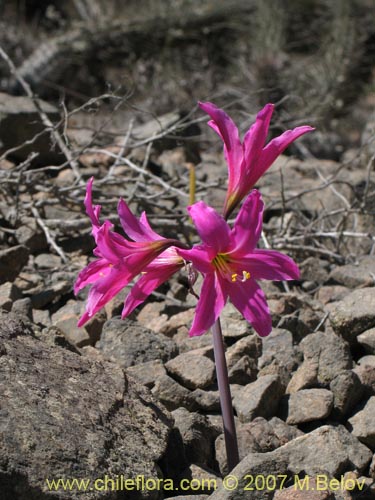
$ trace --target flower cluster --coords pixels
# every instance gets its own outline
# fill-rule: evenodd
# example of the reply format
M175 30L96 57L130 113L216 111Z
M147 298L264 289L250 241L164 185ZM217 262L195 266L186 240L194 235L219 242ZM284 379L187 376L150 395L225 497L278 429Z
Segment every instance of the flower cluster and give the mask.
M151 229L145 213L137 220L123 199L118 204L119 219L127 238L114 231L111 222L106 220L101 224L99 219L101 207L92 205L92 194L93 178L88 182L85 200L86 211L92 222L92 232L96 245L94 254L97 258L79 273L74 289L76 295L84 286L91 285L85 311L78 324L82 326L88 321L108 302L134 279L138 278L125 300L122 315L123 319L140 304L159 286L187 264L203 275L203 282L190 335L200 335L206 332L218 318L228 298L249 322L260 336L268 336L272 327L270 314L265 296L257 280L295 280L299 278L298 267L291 258L273 250L256 249L261 234L264 205L260 193L252 187L262 175L293 140L314 129L306 126L287 131L264 146L274 106L269 104L258 114L255 123L246 134L242 144L236 126L225 112L210 103L200 103L200 107L209 114L212 120L208 123L220 136L224 143L224 151L228 167L228 188L222 216L201 200L187 208L202 242L190 249L177 240L164 238ZM232 228L225 220L244 199Z

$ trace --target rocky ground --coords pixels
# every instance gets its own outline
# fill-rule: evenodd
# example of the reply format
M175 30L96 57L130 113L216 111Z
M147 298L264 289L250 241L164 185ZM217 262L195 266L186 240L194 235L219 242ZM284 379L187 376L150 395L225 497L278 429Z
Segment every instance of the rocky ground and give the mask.
M135 212L146 209L157 232L195 242L193 227L185 214L190 172L196 172L196 197L219 207L225 193L226 165L215 144L200 141L198 123L175 114L141 125L128 123L126 132L97 142L90 127L76 129L70 121L64 132L78 152L69 164L59 148L51 153L49 135L43 132L40 109L53 121L56 110L42 103L37 112L27 99L2 94L0 120L4 152L23 142L23 146L0 158L0 479L1 499L121 498L138 499L186 498L290 500L305 498L316 500L375 499L375 295L373 133L370 117L360 146L342 152L339 162L309 155L308 143L299 142L299 158L283 155L259 184L267 206L262 244L293 255L301 267L301 280L290 284L264 283L275 329L262 341L229 303L224 310L222 321L239 444L241 462L232 473L239 483L232 491L221 482L228 473L210 333L189 339L188 330L194 314L195 298L188 293L186 273L180 272L127 320L119 319L125 292L118 296L83 329L75 326L84 309L85 290L76 299L71 291L78 272L92 259L93 243L83 205L85 182L94 174L94 202L103 204L103 214L117 224L115 209L119 195L129 200ZM216 479L217 489L181 491L48 491L46 479L118 477L131 477L182 479ZM310 482L309 492L294 487L307 478ZM79 151L81 138L92 140L92 146ZM24 144L28 137L38 135L37 146ZM321 137L322 150L333 147ZM250 477L259 479L253 488Z

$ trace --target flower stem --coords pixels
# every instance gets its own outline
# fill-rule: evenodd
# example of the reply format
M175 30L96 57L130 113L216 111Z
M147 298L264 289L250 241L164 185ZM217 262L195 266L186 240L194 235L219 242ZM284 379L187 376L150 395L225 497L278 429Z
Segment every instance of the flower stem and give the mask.
M216 368L216 372L219 391L220 401L223 423L225 443L227 456L228 472L230 472L239 462L239 457L237 440L233 409L226 362L222 332L219 318L212 327L214 352Z

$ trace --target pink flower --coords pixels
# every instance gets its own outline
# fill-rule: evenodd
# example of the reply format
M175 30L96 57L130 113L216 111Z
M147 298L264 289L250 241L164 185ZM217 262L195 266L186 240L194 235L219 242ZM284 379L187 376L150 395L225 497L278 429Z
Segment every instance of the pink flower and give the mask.
M212 120L207 123L220 136L224 143L224 152L228 166L228 188L224 206L224 215L226 219L235 208L254 186L258 180L268 169L279 155L295 140L302 135L313 130L311 126L302 126L285 132L265 145L271 119L274 108L274 104L267 104L258 114L254 123L244 136L243 143L240 141L238 129L230 117L221 109L209 102L204 103L199 102L201 109L211 116Z
M191 216L203 243L189 250L177 249L178 253L186 260L191 261L194 267L203 274L204 279L193 323L190 332L190 336L200 335L207 331L216 321L228 298L249 322L260 336L266 336L270 333L272 326L271 318L265 295L255 280L293 280L299 278L299 269L291 258L275 251L256 248L262 229L263 202L260 194L257 190L253 190L240 209L232 229L216 211L201 201L188 208Z
M133 215L125 202L121 199L118 206L120 221L125 232L133 241L128 240L121 235L111 230L113 226L107 219L101 226L99 221L100 205L92 207L92 189L93 179L89 180L85 200L86 211L92 222L92 232L97 246L94 251L94 255L99 257L80 272L73 289L76 295L84 286L91 285L86 306L86 311L78 322L78 326L82 326L97 312L129 283L136 276L143 272L147 273L137 283L125 308L127 315L137 305L142 302L141 297L148 295L168 277L176 267L177 259L182 266L184 260L168 247L175 245L181 245L178 241L164 238L152 230L144 212L139 220ZM151 264L155 259L159 259L155 263Z

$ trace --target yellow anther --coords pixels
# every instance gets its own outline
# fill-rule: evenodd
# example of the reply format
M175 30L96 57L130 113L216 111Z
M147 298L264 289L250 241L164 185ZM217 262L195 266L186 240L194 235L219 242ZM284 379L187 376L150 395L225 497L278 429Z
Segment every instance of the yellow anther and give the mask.
M250 279L251 275L250 272L246 271L243 271L243 276L242 280L243 282L249 279Z
M231 275L231 280L232 282L236 282L238 274L236 273L235 273Z

